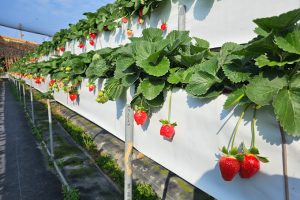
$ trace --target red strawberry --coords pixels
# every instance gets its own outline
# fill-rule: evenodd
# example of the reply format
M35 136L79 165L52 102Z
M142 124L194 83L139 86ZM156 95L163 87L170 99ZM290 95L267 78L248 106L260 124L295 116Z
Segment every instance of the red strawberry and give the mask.
M225 181L231 181L240 170L240 162L233 156L222 156L219 161L219 165L221 173L222 176Z
M77 98L77 94L75 93L69 93L69 97L71 101L75 101Z
M147 112L146 112L142 110L137 110L139 111L136 111L134 115L134 119L137 125L144 125L145 121L146 123L147 117Z
M83 48L84 47L84 43L82 42L80 42L78 46L79 48Z
M89 37L94 40L97 36L97 34L95 33L91 33L90 32Z
M144 19L140 17L138 19L138 24L143 24L144 23Z
M64 47L60 47L60 51L64 52L65 50L65 48Z
M122 22L126 24L127 22L128 24L128 18L124 16L123 18L122 16Z
M54 79L50 80L49 85L49 86L53 86L56 81L57 80L52 80Z
M140 7L139 10L139 17L142 17L143 15L143 7Z
M165 31L167 29L167 25L165 21L163 24L162 22L161 29L161 30Z
M174 127L178 124L174 123L171 124L168 120L161 120L159 121L163 124L160 130L160 135L161 135L168 139L172 139L174 137L175 131Z
M128 37L132 37L133 35L133 31L130 29L127 30L127 35Z
M89 84L89 92L92 92L94 90L95 86L96 85L91 84L90 86Z
M260 167L260 162L255 155L251 154L246 154L244 157L243 161L240 162L240 173L239 173L241 178L250 178L256 174L259 171Z
M91 40L89 41L90 45L94 46L95 44L94 40Z
M39 76L38 78L35 79L35 83L37 84L41 84L42 80Z

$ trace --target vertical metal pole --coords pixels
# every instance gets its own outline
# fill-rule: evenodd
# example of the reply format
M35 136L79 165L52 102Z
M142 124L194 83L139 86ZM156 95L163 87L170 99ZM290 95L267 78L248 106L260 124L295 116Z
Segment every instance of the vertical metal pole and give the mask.
M179 31L183 31L187 28L185 28L186 22L186 9L185 5L180 4L178 8L178 29Z
M51 106L50 101L51 100L47 99L48 110L48 114L49 128L50 145L50 152L52 157L54 156L53 145L53 138L52 123L52 119Z
M31 108L31 112L32 122L34 126L35 124L34 108L33 99L32 88L30 84L30 94Z
M18 83L18 88L20 103L21 101L21 96L22 98L21 89L21 85L19 80Z
M130 105L126 105L125 127L125 154L124 158L125 170L124 199L125 200L132 200L132 165L131 160L132 160L133 140L133 111Z
M25 84L22 85L23 93L23 98L24 108L26 111L26 102L25 89Z
M282 155L283 171L284 186L285 192L285 200L289 200L290 199L289 192L289 183L288 174L287 157L287 144L284 131L280 125L281 124L279 124L281 136L282 142Z

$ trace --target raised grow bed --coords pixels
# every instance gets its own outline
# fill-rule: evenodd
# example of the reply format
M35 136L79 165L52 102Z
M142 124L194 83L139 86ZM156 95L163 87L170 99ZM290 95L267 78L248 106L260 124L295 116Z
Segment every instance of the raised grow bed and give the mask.
M144 125L134 127L134 147L144 154L217 199L284 199L286 190L291 199L300 199L300 174L298 170L300 159L298 155L300 151L300 121L299 68L300 52L299 47L300 35L296 23L300 18L300 9L275 17L256 20L258 38L244 45L238 45L247 42L257 36L251 31L256 27L250 23L254 18L276 15L298 7L300 1L278 2L269 1L257 2L243 0L239 2L227 1L186 1L185 28L191 32L177 32L179 20L178 11L183 1L162 3L149 15L142 17L146 21L141 25L137 24L139 9L133 14L132 22L123 23L111 32L106 30L98 32L93 45L87 40L83 48L78 47L81 41L64 36L70 40L53 38L56 43L46 44L28 58L37 57L39 62L31 63L25 68L24 62L17 63L11 73L17 78L21 76L26 82L42 92L48 92L50 80L56 79L59 90L52 86L54 99L120 138L124 141L125 115L125 105L131 103L133 108L142 107L148 112L148 119ZM246 106L250 106L241 122L235 140L236 147L242 142L248 147L254 143L252 133L256 132L255 143L262 155L268 157L270 163L260 163L259 173L248 179L243 179L238 176L229 182L223 180L218 165L222 146L229 146L238 120ZM167 138L160 135L161 119L167 119L177 123L174 137ZM100 90L104 91L110 100L103 104L96 102ZM284 183L283 158L287 158L288 192ZM283 134L286 141L287 155L283 157L282 150L282 137L280 125L287 134ZM160 27L163 22L167 22L167 30L145 29L149 27ZM142 39L127 37L128 26L133 32L135 38L143 35ZM75 92L79 95L75 101L70 101L69 94ZM52 48L64 46L64 52L55 52ZM88 82L94 84L95 88L91 93L87 86ZM34 78L45 77L41 84L36 84ZM204 38L211 42L211 46L205 40L199 39L192 40L191 36ZM116 50L110 49L129 43L133 44ZM61 60L53 61L53 57L58 54L62 55ZM209 49L221 46L218 53ZM253 107L257 107L257 114L253 115ZM79 56L71 56L68 51Z

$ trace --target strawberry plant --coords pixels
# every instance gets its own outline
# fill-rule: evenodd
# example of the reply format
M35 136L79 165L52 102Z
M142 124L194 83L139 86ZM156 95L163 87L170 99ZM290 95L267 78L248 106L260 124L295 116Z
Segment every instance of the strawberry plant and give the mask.
M253 117L251 123L251 128L252 136L250 149L248 149L242 144L243 149L239 152L238 148L234 145L235 139L239 125L244 116L246 111L252 104L247 103L235 127L232 138L230 152L224 145L221 151L225 154L220 158L219 163L220 170L222 176L225 181L231 181L238 172L240 177L249 179L255 175L260 169L260 161L265 163L270 161L268 159L259 155L259 151L255 144L255 134L256 112L256 105L254 108Z
M240 124L246 112L250 105L251 104L246 105L238 120L233 132L230 148L229 151L224 145L221 150L223 154L219 160L219 165L220 171L222 176L225 181L232 181L236 174L240 173L240 161L244 161L244 154L241 152L240 154L238 149L235 145L235 138Z
M78 55L72 55L68 52L64 52L62 56L53 58L47 61L37 63L37 58L54 50L58 47L64 46L67 41L72 40L82 41L91 33L98 33L107 30L112 30L120 25L122 17L145 16L159 5L161 1L148 0L142 1L118 1L99 9L94 13L85 13L86 19L81 20L76 24L70 25L69 29L63 29L54 36L52 42L46 42L37 48L35 52L27 54L24 58L14 64L14 68L10 70L24 75L29 74L35 77L50 75L54 79L60 82L60 86L68 91L70 87L86 78L93 82L98 78L107 78L104 88L106 100L116 100L128 87L133 87L137 90L131 103L133 108L141 105L149 115L152 108L160 108L165 100L163 93L173 87L183 88L192 96L196 98L213 98L218 96L222 93L230 93L224 105L225 109L244 103L252 103L260 107L272 106L277 119L282 127L288 134L296 136L300 134L299 118L300 114L300 99L299 88L300 72L299 65L300 57L299 42L300 35L298 22L300 18L300 8L278 16L253 20L258 25L256 29L257 37L243 45L230 42L226 43L217 51L210 51L208 42L199 38L191 38L187 31L172 31L164 39L162 30L153 28L145 29L141 37L134 37L131 32L130 43L116 48L107 48Z
M255 105L254 108L253 117L251 123L251 128L252 136L250 149L247 149L243 144L243 154L244 156L242 161L240 161L240 171L239 173L241 178L250 178L256 174L260 169L260 161L264 163L270 162L268 160L268 159L259 155L259 151L255 144L255 131L256 115L256 111L257 109Z

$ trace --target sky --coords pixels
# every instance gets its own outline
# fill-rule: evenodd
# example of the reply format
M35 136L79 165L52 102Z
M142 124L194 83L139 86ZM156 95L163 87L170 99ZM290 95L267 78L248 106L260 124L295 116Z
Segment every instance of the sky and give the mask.
M85 12L94 12L100 7L109 3L111 3L115 0L1 0L0 6L0 35L10 36L11 37L20 38L20 31L18 30L8 28L1 26L2 25L6 25L18 27L21 24L25 28L50 35L52 35L58 31L62 28L66 28L71 23L76 23L80 19L81 19L85 16L81 15ZM35 42L40 43L46 40L50 40L48 36L34 34L23 31L23 39Z

